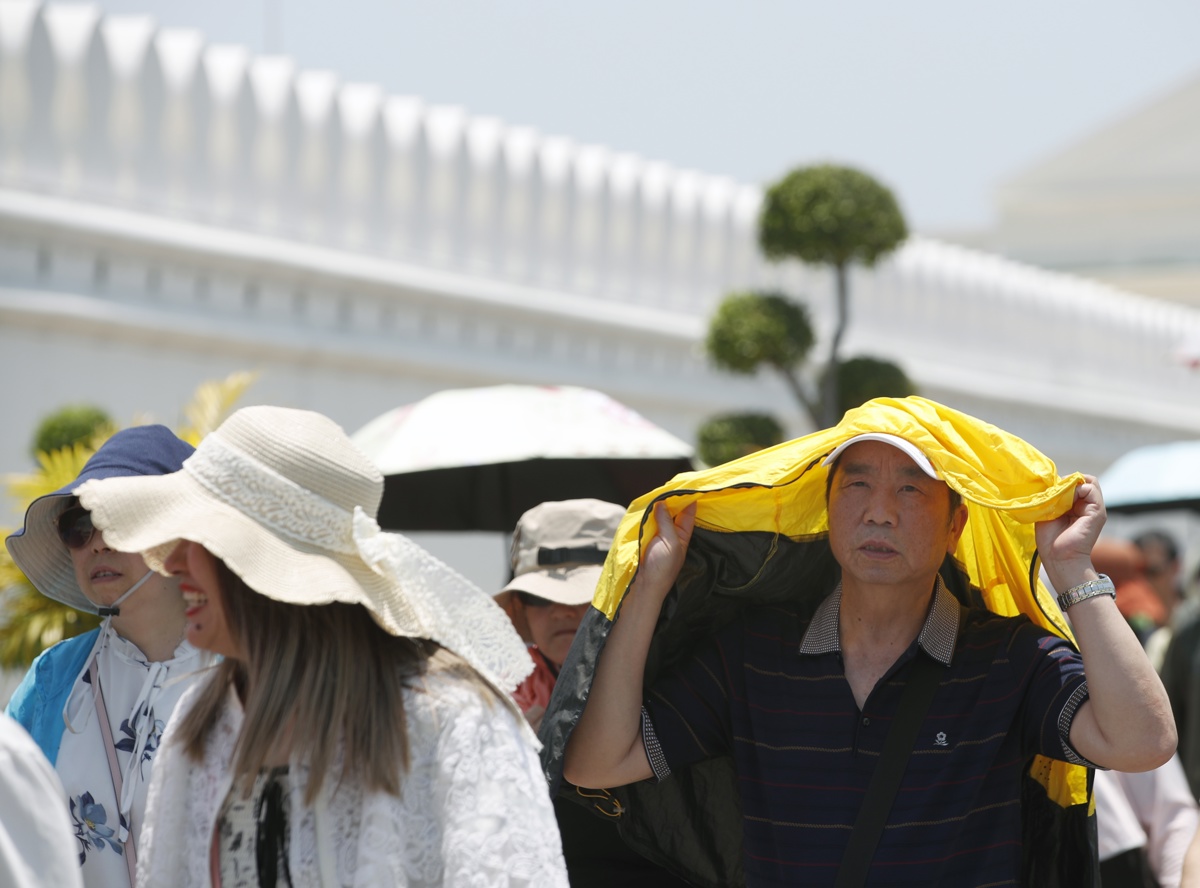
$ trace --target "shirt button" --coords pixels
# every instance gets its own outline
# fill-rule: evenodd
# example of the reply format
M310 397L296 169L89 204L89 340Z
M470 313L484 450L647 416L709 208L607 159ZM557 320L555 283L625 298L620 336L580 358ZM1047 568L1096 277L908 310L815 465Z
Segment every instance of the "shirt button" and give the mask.
M862 725L864 726L868 726L870 725L870 721L869 717L864 716L862 720Z

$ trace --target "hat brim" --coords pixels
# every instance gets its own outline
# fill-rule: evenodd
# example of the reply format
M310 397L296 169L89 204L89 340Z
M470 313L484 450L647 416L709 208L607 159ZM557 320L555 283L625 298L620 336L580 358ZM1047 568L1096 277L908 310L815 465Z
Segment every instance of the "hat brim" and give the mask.
M97 606L85 597L78 584L71 554L58 536L55 523L77 487L75 481L69 486L34 500L27 509L23 527L6 538L6 545L15 564L41 594L77 610L94 614L98 612Z
M912 459L923 472L932 478L940 480L940 475L927 456L914 444L901 437L886 433L864 433L853 437L837 446L824 460L821 464L827 467L832 466L835 462L846 449L855 444L867 441L876 441L886 443L900 450Z
M279 534L218 498L185 470L168 475L113 478L89 482L78 490L81 503L91 511L94 524L104 532L106 543L116 550L141 553L149 568L165 574L164 562L181 539L202 545L257 592L269 598L290 604L315 605L339 602L365 605L382 627L394 632L367 599L372 591L384 598L387 582L355 558L338 559L302 540L283 539Z
M502 589L500 594L522 591L559 604L574 606L590 603L603 569L601 565L584 565L574 567L532 571L517 576Z
M376 573L363 558L361 552L336 552L282 533L227 503L185 470L170 475L119 478L90 482L79 490L80 499L112 548L141 554L150 568L165 574L164 563L180 539L198 543L219 559L256 592L279 602L305 606L338 602L362 605L385 632L397 636L429 638L459 654L505 695L516 688L533 666L507 615L466 579L400 535L381 533L374 521L360 513L352 519L371 525L377 537L369 540L376 554L401 560L400 577L393 572Z

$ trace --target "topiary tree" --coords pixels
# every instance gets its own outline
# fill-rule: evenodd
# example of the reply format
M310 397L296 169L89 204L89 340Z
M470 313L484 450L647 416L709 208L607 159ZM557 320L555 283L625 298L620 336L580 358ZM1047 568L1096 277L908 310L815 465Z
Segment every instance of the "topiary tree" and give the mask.
M107 438L115 429L110 416L102 409L93 405L79 404L65 406L43 418L36 428L30 451L35 460L40 453L48 453L77 444L90 444L95 437Z
M797 400L806 410L814 423L819 425L820 412L817 405L806 391L800 377L800 370L816 341L806 308L779 293L750 291L733 293L722 301L710 322L705 345L708 357L718 367L732 373L753 374L764 364L781 375ZM705 458L710 465L717 464Z
M840 415L876 397L903 397L916 393L916 389L902 368L893 362L868 356L859 356L838 363L838 411ZM829 373L827 367L823 373Z
M759 244L766 258L777 262L791 257L808 263L831 265L835 271L837 308L835 329L830 345L827 369L838 365L838 353L849 317L848 267L855 262L870 266L895 249L907 236L907 226L892 192L867 174L852 168L825 164L796 169L766 190L759 220ZM839 420L839 373L823 373L822 425L831 426Z
M702 461L712 467L746 455L752 452L781 443L784 439L784 429L772 415L755 413L719 415L708 420L701 427L698 433L698 452Z

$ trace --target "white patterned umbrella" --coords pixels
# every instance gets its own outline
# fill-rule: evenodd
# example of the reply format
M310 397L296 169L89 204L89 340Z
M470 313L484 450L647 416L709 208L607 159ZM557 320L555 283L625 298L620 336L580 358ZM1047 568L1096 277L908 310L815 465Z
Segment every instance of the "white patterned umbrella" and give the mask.
M1098 478L1107 508L1117 512L1136 512L1180 508L1200 509L1200 441L1194 440L1139 447L1121 456Z
M692 447L601 392L578 387L501 385L490 387L441 391L413 404L398 407L369 422L351 437L387 477L379 519L383 528L395 530L512 530L522 513L542 501L589 497L625 504L691 467Z

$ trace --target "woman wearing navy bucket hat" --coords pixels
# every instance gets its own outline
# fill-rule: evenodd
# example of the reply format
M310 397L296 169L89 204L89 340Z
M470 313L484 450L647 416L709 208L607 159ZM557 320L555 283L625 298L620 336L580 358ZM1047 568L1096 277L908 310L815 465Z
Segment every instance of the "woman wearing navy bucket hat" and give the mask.
M7 712L28 730L57 771L65 789L85 886L126 888L134 883L137 846L145 809L149 779L164 726L193 674L214 660L184 639L185 611L178 580L152 572L140 556L112 550L74 494L86 481L115 477L168 474L177 471L194 449L162 425L147 425L117 432L90 458L78 478L60 490L35 500L27 510L23 527L5 540L14 562L42 594L82 611L99 614L104 620L98 629L59 643L40 654L8 703Z

